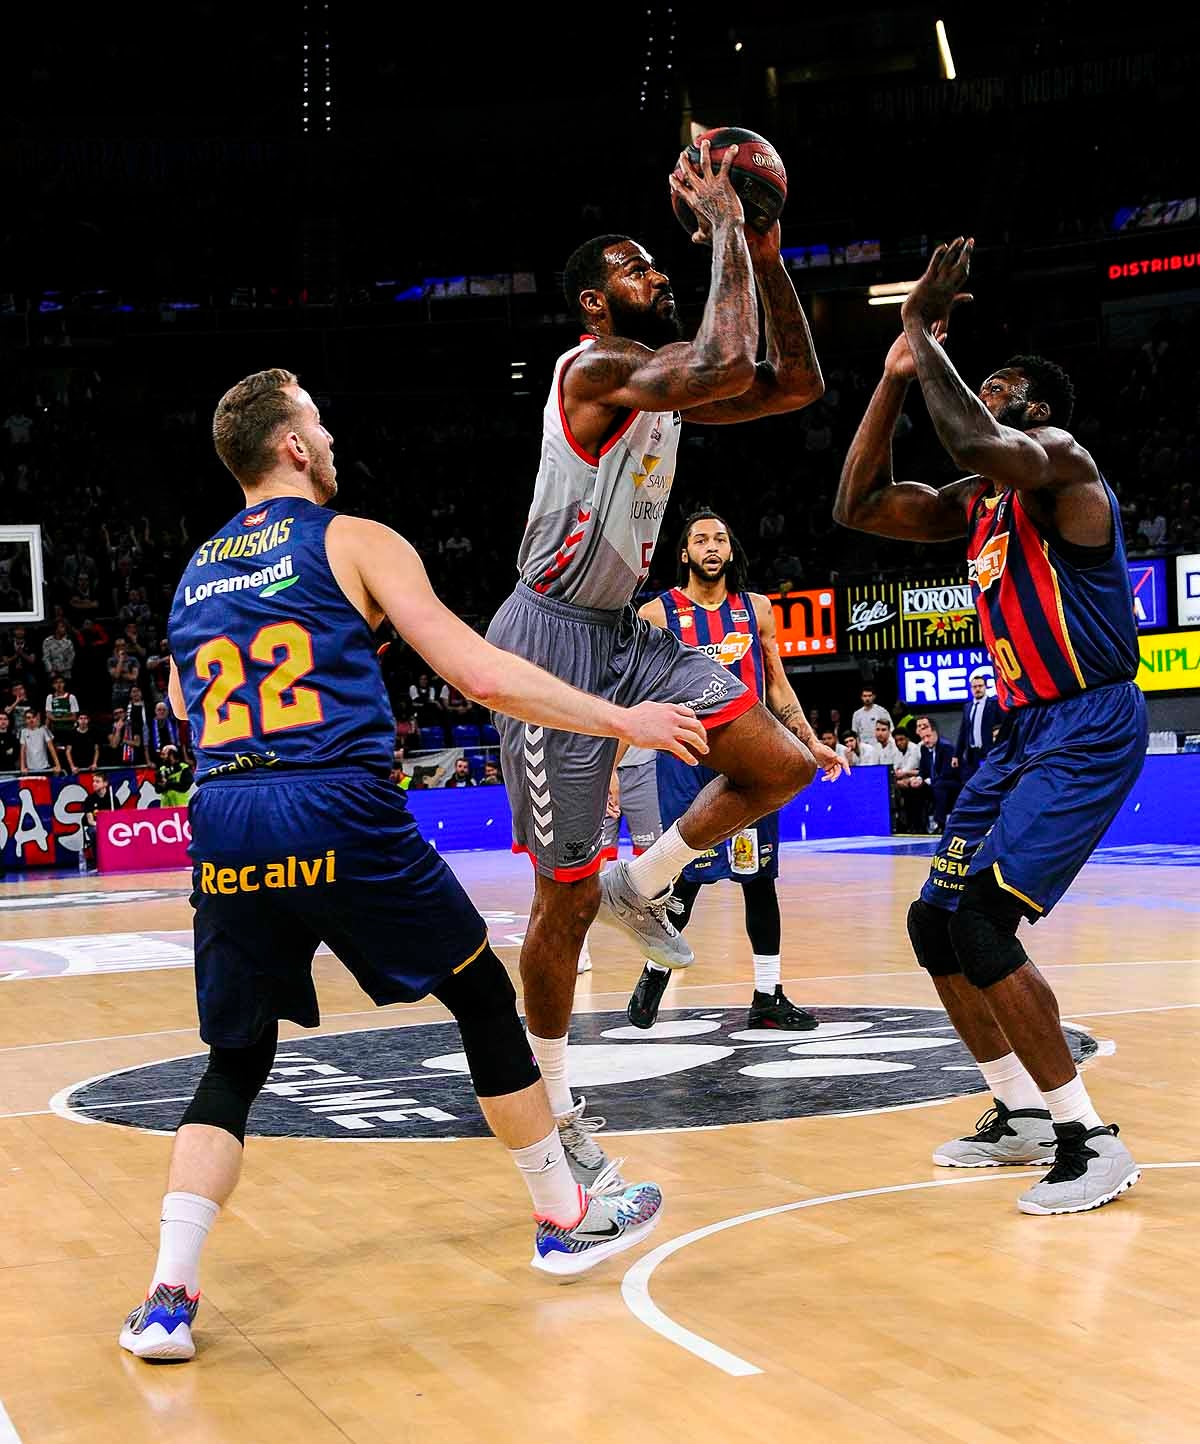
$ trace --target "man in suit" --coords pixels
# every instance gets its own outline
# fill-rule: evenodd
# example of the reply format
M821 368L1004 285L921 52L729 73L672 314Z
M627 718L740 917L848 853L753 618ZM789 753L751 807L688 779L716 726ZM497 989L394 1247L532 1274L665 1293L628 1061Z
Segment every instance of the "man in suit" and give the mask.
M931 806L930 831L939 833L943 831L946 818L954 803L961 788L961 776L953 745L941 739L936 727L927 715L917 718L917 731L921 746L919 774L922 787L930 788Z
M986 677L982 671L978 671L970 677L972 696L964 705L962 724L959 731L956 753L959 769L959 782L964 785L979 767L993 744L995 733L1000 723L1001 713L998 701L994 696L988 696Z

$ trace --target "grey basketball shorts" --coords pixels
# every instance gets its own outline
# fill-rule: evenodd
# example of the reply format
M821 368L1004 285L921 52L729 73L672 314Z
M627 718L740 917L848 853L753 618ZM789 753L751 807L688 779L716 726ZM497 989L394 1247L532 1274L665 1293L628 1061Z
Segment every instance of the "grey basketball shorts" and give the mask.
M669 631L649 625L629 605L619 611L591 610L545 598L520 583L492 620L486 638L496 646L525 658L572 685L626 707L648 700L689 705L708 729L728 723L756 704L754 694L724 666L680 642ZM609 784L617 747L616 739L587 736L531 725L496 713L495 724L501 736L504 776L512 813L513 851L528 853L540 875L568 883L597 872L604 859L604 825Z
M657 754L651 754L647 760L617 768L620 813L615 817L605 815L602 843L602 861L617 859L620 819L625 818L635 856L647 850L663 832L657 785Z

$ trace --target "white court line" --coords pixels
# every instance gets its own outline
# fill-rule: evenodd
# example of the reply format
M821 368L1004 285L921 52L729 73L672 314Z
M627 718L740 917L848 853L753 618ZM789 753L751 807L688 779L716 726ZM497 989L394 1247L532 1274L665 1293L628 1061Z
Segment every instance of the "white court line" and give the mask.
M879 1187L817 1197L748 1213L708 1225L676 1238L646 1254L625 1273L621 1287L623 1301L638 1320L666 1339L735 1378L764 1373L762 1369L676 1323L653 1302L649 1292L649 1282L659 1264L689 1245L745 1223L822 1205L898 1193L1037 1177L1041 1175L1041 1169L983 1177L953 1178ZM1200 1160L1175 1163L1141 1164L1142 1169L1200 1168Z
M1084 1018L1105 1017L1144 1013L1156 1013L1166 1011L1200 1008L1200 1002L1171 1005L1114 1010L1096 1011L1086 1010L1069 1012L1066 1016L1070 1018Z
M6 1410L1 1400L0 1402L0 1444L21 1444L21 1439Z

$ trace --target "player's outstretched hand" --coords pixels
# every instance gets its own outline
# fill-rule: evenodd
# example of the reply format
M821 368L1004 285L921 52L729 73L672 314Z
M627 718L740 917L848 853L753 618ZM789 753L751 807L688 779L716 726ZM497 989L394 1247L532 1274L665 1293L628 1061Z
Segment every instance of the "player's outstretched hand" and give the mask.
M691 709L683 705L644 702L624 711L622 738L635 746L670 752L690 765L697 765L697 754L705 754L709 751L704 727Z
M833 750L818 741L814 740L807 744L810 752L822 771L824 781L834 782L843 773L849 775L851 770L850 765Z
M925 273L905 299L902 308L902 319L906 324L915 320L926 326L947 318L956 303L973 298L964 288L969 273L974 244L974 239L959 237L953 242L939 246L934 252Z

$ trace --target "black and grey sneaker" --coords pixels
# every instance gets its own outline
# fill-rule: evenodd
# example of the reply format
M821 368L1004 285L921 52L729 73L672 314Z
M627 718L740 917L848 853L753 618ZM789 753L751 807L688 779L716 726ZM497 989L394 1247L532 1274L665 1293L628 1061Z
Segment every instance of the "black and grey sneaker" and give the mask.
M755 990L753 996L748 1018L748 1029L773 1029L785 1031L810 1031L817 1028L818 1020L811 1014L793 1004L785 995L781 985L777 985L772 995Z
M671 976L670 970L647 963L640 976L627 1006L627 1017L632 1025L641 1029L650 1029L656 1021L660 1005Z
M1079 1122L1052 1125L1058 1142L1054 1166L1042 1180L1019 1197L1018 1206L1023 1213L1042 1215L1082 1212L1097 1208L1115 1199L1139 1181L1141 1173L1127 1147L1117 1139L1118 1127L1114 1124L1087 1129Z
M998 1098L993 1098L993 1106L977 1120L975 1134L951 1140L933 1152L932 1161L942 1167L985 1167L1050 1163L1054 1159L1056 1142L1049 1111L1031 1109L1009 1110Z

